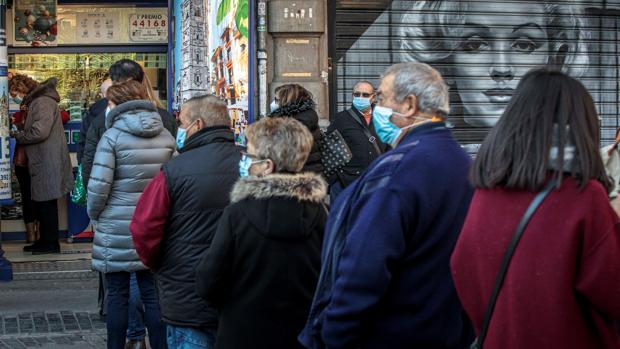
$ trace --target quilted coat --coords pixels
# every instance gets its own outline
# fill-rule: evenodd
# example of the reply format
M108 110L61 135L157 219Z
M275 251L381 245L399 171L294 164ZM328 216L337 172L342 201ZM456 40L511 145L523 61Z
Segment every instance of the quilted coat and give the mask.
M106 119L107 130L98 144L88 188L88 197L87 208L89 217L95 222L95 233L93 251L93 268L104 273L124 271L130 272L147 269L140 261L133 244L129 227L136 204L145 187L159 172L163 164L171 158L175 149L175 140L165 128L155 106L149 101L139 100L124 103L111 110Z

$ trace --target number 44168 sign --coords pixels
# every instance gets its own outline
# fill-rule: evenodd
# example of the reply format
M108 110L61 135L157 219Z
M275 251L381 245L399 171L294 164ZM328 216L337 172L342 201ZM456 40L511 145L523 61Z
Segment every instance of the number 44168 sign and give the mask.
M162 14L155 14L152 13L148 14L130 14L130 24L129 28L130 32L130 40L137 42L166 42L168 37L168 17Z

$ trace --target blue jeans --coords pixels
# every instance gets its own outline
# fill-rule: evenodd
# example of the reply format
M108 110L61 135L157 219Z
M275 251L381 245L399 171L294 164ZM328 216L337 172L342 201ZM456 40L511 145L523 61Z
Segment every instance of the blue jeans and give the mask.
M146 335L146 331L144 323L144 306L141 300L140 294L135 273L131 273L130 282L130 286L128 320L128 324L127 339L132 340L140 340L144 339Z
M131 274L128 272L105 273L108 293L107 328L108 349L124 349L126 340L128 325L128 309L130 289L130 278ZM159 306L155 289L155 285L153 275L147 270L135 272L139 290L145 311L145 321L149 336L149 342L152 349L166 349L166 339L165 326L162 322Z
M206 330L187 327L182 327L167 325L167 341L169 349L213 349L215 342L216 328L211 328Z

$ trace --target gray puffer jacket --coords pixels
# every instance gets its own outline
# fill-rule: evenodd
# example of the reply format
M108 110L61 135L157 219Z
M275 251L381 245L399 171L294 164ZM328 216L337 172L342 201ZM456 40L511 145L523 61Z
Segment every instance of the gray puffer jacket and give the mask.
M136 204L141 194L150 181L158 174L163 164L171 158L175 149L175 140L169 132L164 129L162 121L154 105L148 101L139 100L124 103L111 110L106 119L107 130L98 144L88 188L88 197L87 208L89 217L95 222L95 233L93 251L93 268L104 273L125 271L129 272L147 269L140 261L135 250L129 227Z

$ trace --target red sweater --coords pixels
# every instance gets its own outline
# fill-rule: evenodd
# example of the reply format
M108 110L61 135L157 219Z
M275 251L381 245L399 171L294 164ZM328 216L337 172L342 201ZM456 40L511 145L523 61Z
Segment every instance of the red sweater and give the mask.
M526 229L511 261L503 287L499 295L484 346L485 349L561 348L588 349L620 348L620 342L612 319L620 319L620 220L609 204L605 190L599 182L591 181L581 192L573 179L565 179L560 189L552 192L539 208ZM479 190L475 192L466 221L451 259L453 277L458 294L478 334L503 255L520 219L536 193L503 189Z

